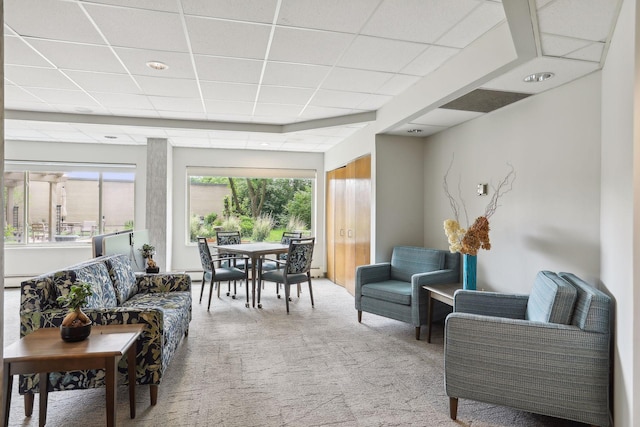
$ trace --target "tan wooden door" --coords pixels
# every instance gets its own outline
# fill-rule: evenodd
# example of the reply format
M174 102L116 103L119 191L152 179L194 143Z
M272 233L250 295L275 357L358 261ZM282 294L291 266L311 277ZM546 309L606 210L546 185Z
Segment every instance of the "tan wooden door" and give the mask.
M325 227L327 247L327 278L335 283L335 226L335 206L336 202L335 198L336 170L327 172L326 177L326 227Z
M345 263L346 253L346 237L347 233L346 212L346 168L341 168L336 170L335 179L334 230L334 240L335 283L345 286L345 275L346 267Z

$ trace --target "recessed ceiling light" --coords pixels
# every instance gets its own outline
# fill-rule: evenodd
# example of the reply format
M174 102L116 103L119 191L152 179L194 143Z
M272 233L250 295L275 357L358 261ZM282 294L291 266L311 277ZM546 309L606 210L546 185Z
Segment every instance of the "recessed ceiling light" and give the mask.
M150 68L151 68L155 70L161 70L159 71L165 70L169 68L165 63L158 61L150 61L145 64Z
M553 77L554 77L554 73L550 72L540 72L538 73L530 74L523 79L524 82L533 83L541 82L549 79Z
M104 138L109 139L117 139L117 136L109 135L105 135Z
M415 129L410 129L406 132L411 133L417 134L422 132L422 130L421 129L417 129L413 128Z

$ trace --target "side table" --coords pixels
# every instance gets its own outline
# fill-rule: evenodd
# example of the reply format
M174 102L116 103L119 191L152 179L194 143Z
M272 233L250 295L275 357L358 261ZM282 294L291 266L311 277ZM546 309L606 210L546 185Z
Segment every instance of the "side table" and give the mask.
M427 327L428 331L427 338L427 342L431 343L431 335L434 299L450 306L453 306L453 296L456 290L462 289L462 283L452 283L447 284L426 285L422 287L428 292L428 310L429 310Z
M130 417L135 419L136 342L145 325L131 324L128 325L108 325L92 327L91 335L83 341L70 343L62 341L59 328L40 328L4 349L3 370L3 389L4 397L2 419L4 427L8 425L13 379L13 375L20 374L39 373L39 426L45 426L46 418L49 372L82 369L105 369L107 426L115 426L117 363L127 353L128 362ZM25 415L31 415L33 400L32 396L30 408L25 398Z

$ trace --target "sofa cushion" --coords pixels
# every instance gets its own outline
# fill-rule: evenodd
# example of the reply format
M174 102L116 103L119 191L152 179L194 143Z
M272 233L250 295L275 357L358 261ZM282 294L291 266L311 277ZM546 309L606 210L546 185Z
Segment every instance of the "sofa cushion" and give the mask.
M116 255L105 259L105 263L114 287L118 305L122 305L127 300L138 292L138 288L134 271L133 270L130 259L125 255Z
M574 274L561 272L557 274L575 287L577 291L577 297L574 312L572 317L571 324L578 327L583 330L591 332L609 333L610 317L610 297L604 293L594 288Z
M400 246L394 247L391 260L391 279L410 282L412 275L432 271L441 270L444 265L445 255L444 251L417 247Z
M370 283L362 286L361 291L361 295L405 305L411 305L411 300L412 288L410 282L395 280Z
M82 283L90 283L93 294L88 298L86 308L108 308L117 306L117 302L115 293L110 276L104 263L100 263L92 262L56 272L53 280L58 296L63 296L67 295L72 285Z
M573 310L577 295L576 288L552 272L548 271L542 271L537 274L527 305L525 318L528 320L564 324L570 323Z

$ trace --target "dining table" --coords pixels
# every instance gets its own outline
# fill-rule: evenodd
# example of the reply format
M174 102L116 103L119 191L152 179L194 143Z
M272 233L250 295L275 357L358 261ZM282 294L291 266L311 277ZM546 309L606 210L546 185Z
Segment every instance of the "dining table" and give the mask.
M255 308L256 296L256 267L265 255L274 255L287 253L289 248L289 244L284 244L277 242L249 242L251 243L246 243L223 245L211 245L211 247L216 248L220 252L242 255L249 257L251 260L251 285L252 307ZM249 307L248 296L247 294L247 300L246 307Z

